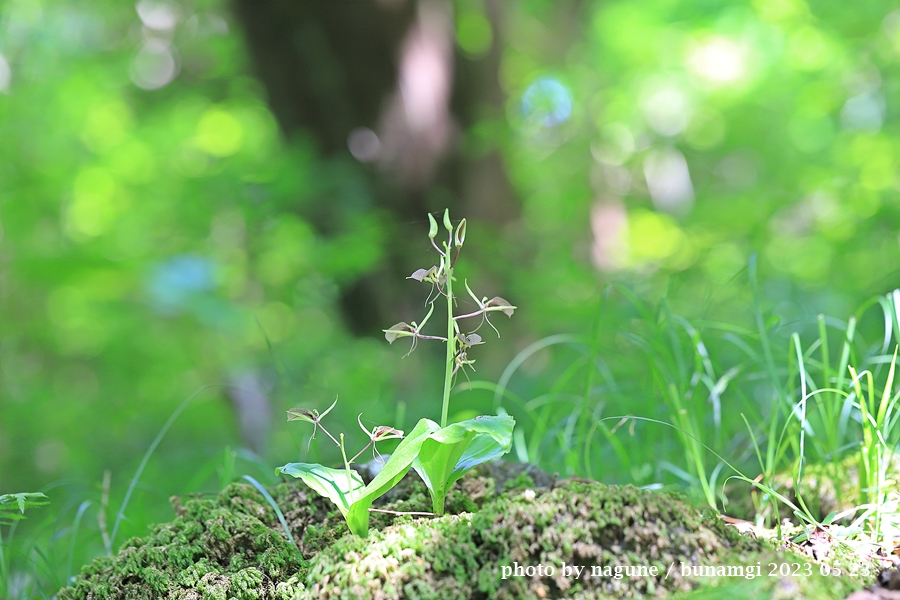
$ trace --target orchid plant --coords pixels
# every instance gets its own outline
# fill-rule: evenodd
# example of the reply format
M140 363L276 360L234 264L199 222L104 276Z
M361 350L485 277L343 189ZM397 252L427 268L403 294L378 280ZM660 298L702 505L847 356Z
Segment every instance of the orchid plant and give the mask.
M478 309L455 316L457 298L454 293L454 267L466 238L466 219L454 227L446 210L442 220L448 236L439 245L435 240L439 232L438 221L429 213L429 238L439 257L439 263L427 269L418 269L408 278L430 285L431 291L426 302L429 311L420 323L398 323L383 332L389 344L402 337L412 337L411 353L420 340L434 340L446 344L446 353L440 424L426 418L421 419L408 434L388 426L376 426L370 432L359 422L370 441L353 457L348 460L342 433L336 439L320 422L334 408L336 401L321 414L311 409L295 408L288 411L288 420L302 420L314 425L312 440L319 429L341 449L343 469L335 469L316 464L290 463L278 468L275 472L300 478L306 485L336 504L354 534L365 537L368 531L369 511L373 502L397 484L412 467L419 475L430 491L434 515L443 514L446 496L452 484L472 468L510 451L515 422L510 415L482 416L448 425L449 402L451 391L460 371L472 367L474 360L468 357L469 349L484 342L477 332L485 322L499 335L489 316L499 312L511 317L516 307L500 297L480 298L464 283L467 292ZM366 484L350 465L367 449L384 440L403 438L370 484ZM446 336L423 333L424 329L435 310L435 304L442 299L446 304ZM462 322L480 318L480 323L472 330L460 326Z

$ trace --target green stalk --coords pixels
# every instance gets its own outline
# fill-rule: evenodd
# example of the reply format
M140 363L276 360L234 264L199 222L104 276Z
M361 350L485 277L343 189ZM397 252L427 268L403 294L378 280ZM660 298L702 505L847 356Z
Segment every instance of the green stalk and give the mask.
M352 490L352 479L351 472L350 463L347 459L344 444L344 434L340 432L340 447L345 468L348 488Z
M456 340L455 323L453 317L452 275L453 269L450 260L450 247L447 246L446 258L448 265L446 271L447 322L448 323L447 344L447 348L443 394L442 403L441 426L442 428L447 426L450 393L452 385L452 369L454 360L456 353Z

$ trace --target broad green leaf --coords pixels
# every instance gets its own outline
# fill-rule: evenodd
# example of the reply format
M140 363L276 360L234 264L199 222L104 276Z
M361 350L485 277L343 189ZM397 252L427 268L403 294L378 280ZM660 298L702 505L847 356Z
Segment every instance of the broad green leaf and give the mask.
M413 466L431 492L435 513L443 513L444 499L451 485L476 465L489 461L508 452L512 445L512 433L515 423L514 419L508 415L480 417L452 424L431 434L424 443Z
M362 537L366 537L368 529L369 514L368 510L376 499L395 486L409 470L429 435L440 429L438 424L428 419L421 419L407 436L402 440L378 474L360 493L345 517L351 532Z
M290 463L276 469L276 473L290 475L300 479L309 487L322 496L328 498L338 507L345 519L351 507L358 498L365 485L359 474L353 470L327 468L319 464L299 463Z

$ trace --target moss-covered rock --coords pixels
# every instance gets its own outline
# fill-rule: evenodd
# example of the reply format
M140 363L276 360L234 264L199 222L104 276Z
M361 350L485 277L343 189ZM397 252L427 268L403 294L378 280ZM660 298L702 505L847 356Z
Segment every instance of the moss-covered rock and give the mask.
M697 511L677 495L660 495L630 487L608 487L598 484L565 482L552 491L534 497L522 492L498 498L476 513L415 520L374 532L366 539L345 536L316 556L310 564L302 599L325 598L495 599L546 598L588 599L658 597L715 585L753 591L749 598L842 598L861 583L822 576L818 568L799 557L781 555L724 525L714 514ZM724 566L723 576L682 574L682 566ZM754 579L728 573L727 567L740 567ZM642 571L628 577L628 567Z
M369 538L362 539L349 535L339 513L321 499L290 482L273 487L273 497L284 512L297 547L290 543L272 509L252 486L233 484L216 498L192 499L176 504L176 521L156 528L147 538L128 541L115 558L102 558L85 567L75 586L62 590L59 599L126 598L309 600L324 598L401 599L638 598L730 589L735 597L784 598L841 598L863 584L847 578L826 577L801 557L776 552L760 541L741 536L709 511L699 511L677 495L570 480L549 488L522 489L533 482L526 474L505 483L484 471L463 479L448 500L448 515L432 519L374 512ZM427 510L431 503L421 482L408 477L382 508L395 511ZM715 571L698 576L681 568L690 565L733 567L758 567L759 576L751 578ZM770 574L770 563L800 565Z
M207 600L290 600L302 587L298 574L302 573L307 563L283 533L271 527L273 511L259 493L250 485L233 484L213 499L191 498L182 504L177 500L173 502L177 517L172 523L158 526L145 538L134 538L126 542L115 557L98 558L83 569L75 585L64 589L58 595L58 599L135 599L162 598Z

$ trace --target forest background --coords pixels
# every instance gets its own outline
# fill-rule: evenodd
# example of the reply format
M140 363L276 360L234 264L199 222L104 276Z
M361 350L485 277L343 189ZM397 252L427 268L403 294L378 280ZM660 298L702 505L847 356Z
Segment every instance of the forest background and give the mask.
M740 360L738 339L760 345L760 322L784 357L791 332L816 337L822 326L839 334L866 299L900 287L900 102L900 13L877 1L563 0L359 0L336 2L142 0L136 4L69 0L4 0L0 10L0 493L43 491L51 505L30 512L18 558L36 565L34 550L62 539L68 552L72 520L82 516L74 567L105 551L98 514L111 523L142 457L171 416L190 397L142 471L116 543L170 517L169 495L216 491L242 473L272 483L275 465L294 460L337 460L306 442L309 432L284 420L292 405L323 410L338 396L334 417L346 432L380 423L406 429L423 415L434 419L442 352L423 343L413 354L385 342L382 329L421 318L427 291L403 278L432 264L425 214L449 207L454 220L468 219L467 254L457 274L481 294L503 296L519 307L515 320L498 322L502 337L472 351L476 369L453 399L451 419L507 410L520 422L512 457L558 473L697 493L721 464L713 454L691 455L676 431L643 421L614 432L599 419L626 414L679 422L658 364L672 362L678 398L697 403L690 415L706 443L737 464L753 464L751 439L764 432L773 399L771 384ZM860 338L875 344L885 332L881 314L860 312ZM53 588L67 576L51 566L37 569ZM712 381L701 398L690 374L703 371ZM674 317L685 317L676 333L657 328ZM745 429L742 412L759 431Z

